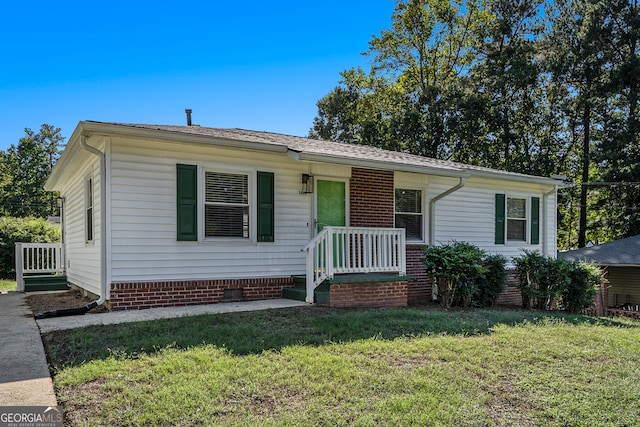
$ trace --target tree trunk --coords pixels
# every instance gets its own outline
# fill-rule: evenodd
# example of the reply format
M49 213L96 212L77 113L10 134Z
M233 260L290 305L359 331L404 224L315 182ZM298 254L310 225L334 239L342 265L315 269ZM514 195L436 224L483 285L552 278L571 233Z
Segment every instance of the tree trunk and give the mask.
M587 184L589 180L590 154L590 130L591 108L590 103L586 101L583 108L583 147L582 170L582 180L580 200L579 232L578 237L578 247L581 248L586 247L587 210L587 196L588 188Z

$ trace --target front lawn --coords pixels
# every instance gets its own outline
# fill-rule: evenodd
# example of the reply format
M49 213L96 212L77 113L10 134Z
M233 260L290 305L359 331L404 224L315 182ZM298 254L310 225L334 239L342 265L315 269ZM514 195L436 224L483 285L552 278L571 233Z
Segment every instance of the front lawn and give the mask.
M0 279L0 291L14 291L17 289L16 286L16 281L3 279Z
M44 340L55 374L54 380L59 401L65 408L66 425L372 425L477 426L628 426L640 425L640 322L619 319L604 320L529 311L476 310L447 312L435 309L335 310L313 307L256 312L212 315L121 325L100 326L45 334Z

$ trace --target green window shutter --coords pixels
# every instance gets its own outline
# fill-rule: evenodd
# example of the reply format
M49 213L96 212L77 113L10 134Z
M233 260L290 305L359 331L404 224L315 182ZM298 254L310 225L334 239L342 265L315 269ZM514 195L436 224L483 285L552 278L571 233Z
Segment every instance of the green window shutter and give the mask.
M540 242L539 229L540 231L539 218L540 214L539 209L539 203L540 199L537 197L532 197L531 200L531 244L539 244Z
M197 165L177 164L177 241L197 241Z
M274 174L269 172L263 172L257 171L257 238L258 242L274 242Z
M505 244L505 194L495 194L495 244Z

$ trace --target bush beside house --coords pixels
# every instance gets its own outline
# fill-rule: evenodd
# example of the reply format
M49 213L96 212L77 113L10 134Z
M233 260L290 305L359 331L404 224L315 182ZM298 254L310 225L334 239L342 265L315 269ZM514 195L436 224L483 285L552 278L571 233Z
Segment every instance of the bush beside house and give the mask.
M445 245L428 247L425 251L424 264L427 270L436 280L438 287L438 299L444 307L461 306L492 306L506 287L508 272L506 268L507 260L503 255L488 255L476 246L463 242L453 242ZM514 259L518 281L515 286L519 288L522 296L522 306L526 309L531 308L550 310L556 307L573 313L577 313L592 306L598 288L602 282L601 273L598 267L582 262L571 262L564 260L545 257L537 252L525 250L523 255Z
M60 241L60 230L59 226L48 222L44 219L36 218L28 218L0 217L0 278L15 280L15 242L34 243L54 243Z

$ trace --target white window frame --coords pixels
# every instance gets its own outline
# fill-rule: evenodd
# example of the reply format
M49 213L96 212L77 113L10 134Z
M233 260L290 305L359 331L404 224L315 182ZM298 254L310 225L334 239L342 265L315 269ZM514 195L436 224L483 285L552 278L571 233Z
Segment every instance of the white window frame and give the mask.
M198 184L198 194L200 217L198 235L198 240L202 242L217 242L244 243L256 241L256 231L257 219L256 206L257 202L255 185L257 173L255 169L237 168L212 164L207 164L203 165L199 165ZM206 203L206 172L213 173L243 175L247 175L248 185L248 208L249 214L248 233L248 237L244 237L206 236L206 206L211 203Z
M504 227L505 245L515 245L530 244L531 233L530 216L531 197L522 195L512 194L505 194L505 223ZM519 218L509 217L508 212L509 199L517 199L525 201L525 213L524 218ZM524 221L524 226L525 240L517 240L509 239L509 220L513 220Z
M403 215L411 215L414 213L402 212L398 212L397 209L396 197L395 194L397 190L403 190L420 191L421 196L420 205L421 212L415 216L421 216L420 226L421 224L421 231L422 239L409 238L407 235L407 242L416 243L425 243L427 229L426 224L426 206L425 202L426 190L424 187L420 187L409 185L398 185L394 187L394 227L399 228L396 222L396 217L398 214Z
M95 200L94 193L95 191L93 173L85 175L83 186L84 184L84 208L83 213L85 228L85 245L93 245L95 241Z

